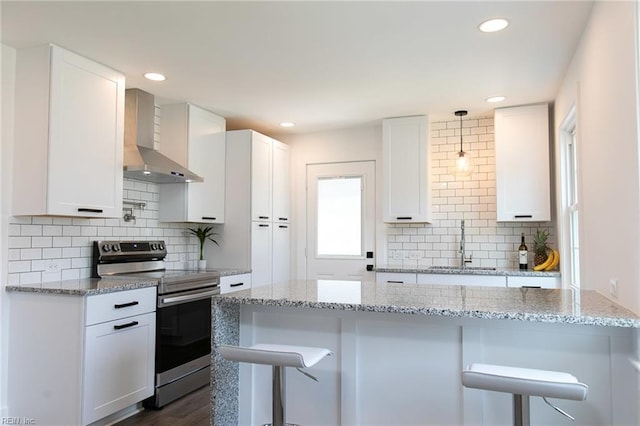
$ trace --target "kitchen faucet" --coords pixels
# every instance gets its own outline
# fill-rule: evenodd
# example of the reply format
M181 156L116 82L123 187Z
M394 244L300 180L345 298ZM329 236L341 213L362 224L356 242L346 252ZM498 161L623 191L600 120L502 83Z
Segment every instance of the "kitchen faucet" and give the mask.
M467 263L471 263L472 261L472 255L471 255L467 258L465 255L465 221L461 219L461 234L460 247L459 252L461 256L461 268L465 268Z

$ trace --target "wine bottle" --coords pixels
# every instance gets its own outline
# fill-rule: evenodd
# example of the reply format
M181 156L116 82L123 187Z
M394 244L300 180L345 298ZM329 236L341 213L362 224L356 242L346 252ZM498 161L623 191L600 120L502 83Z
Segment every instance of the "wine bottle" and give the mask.
M523 232L521 235L521 241L520 245L518 249L519 265L520 270L524 270L528 269L528 251L527 247L525 243L525 237Z

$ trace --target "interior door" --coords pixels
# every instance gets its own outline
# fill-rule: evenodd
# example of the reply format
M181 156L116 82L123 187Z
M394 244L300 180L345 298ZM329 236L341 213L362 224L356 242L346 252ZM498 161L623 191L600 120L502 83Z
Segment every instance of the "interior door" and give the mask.
M353 162L317 164L307 166L307 247L306 251L307 269L307 279L366 280L373 280L373 272L367 270L367 265L374 265L375 229L375 163L371 161Z

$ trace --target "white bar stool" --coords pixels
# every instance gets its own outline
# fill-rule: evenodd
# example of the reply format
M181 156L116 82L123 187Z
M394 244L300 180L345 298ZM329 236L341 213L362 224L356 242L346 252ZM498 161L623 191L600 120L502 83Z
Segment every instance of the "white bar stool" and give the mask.
M509 393L513 393L513 417L515 426L530 426L529 409L529 396L540 396L549 405L560 413L573 420L574 418L562 410L547 401L546 397L581 401L586 399L588 388L586 384L578 382L577 378L568 373L544 370L520 368L486 364L479 364L473 363L461 372L462 383L465 387Z
M257 344L250 347L244 347L225 345L218 346L218 350L221 356L228 361L232 361L259 364L272 365L272 426L287 426L286 420L285 367L293 367L311 379L318 381L314 376L302 370L313 366L325 357L334 354L329 349L313 347L269 344Z

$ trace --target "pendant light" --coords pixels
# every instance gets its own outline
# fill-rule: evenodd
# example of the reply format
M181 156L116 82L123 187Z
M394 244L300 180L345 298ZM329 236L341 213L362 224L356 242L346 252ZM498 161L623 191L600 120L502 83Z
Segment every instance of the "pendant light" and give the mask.
M456 153L455 160L454 175L462 177L466 177L470 176L473 172L473 162L470 154L464 151L462 141L463 143L462 128L463 128L462 117L467 115L468 112L465 110L459 110L454 112L456 116L460 117L460 151Z

